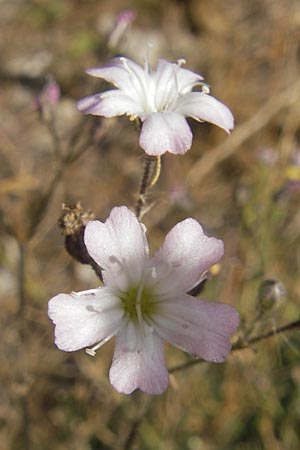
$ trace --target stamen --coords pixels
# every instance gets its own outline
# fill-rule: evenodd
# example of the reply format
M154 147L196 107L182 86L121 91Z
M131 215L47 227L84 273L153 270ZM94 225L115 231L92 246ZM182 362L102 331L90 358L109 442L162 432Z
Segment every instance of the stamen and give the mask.
M208 94L210 93L210 89L208 85L206 84L202 84L202 85L201 89L203 93Z
M177 59L177 64L172 64L173 70L169 78L166 82L166 84L168 87L165 91L161 102L160 102L163 108L161 109L167 110L171 109L175 106L178 96L179 92L177 76L177 73L181 66L187 62L183 59L179 59L178 61Z
M144 76L141 75L138 70L136 70L134 66L130 66L126 57L120 57L120 60L123 64L128 73L131 75L131 81L133 88L137 91L139 96L142 96L142 98L147 99L147 86L149 82L149 73L145 71Z
M86 295L95 295L97 293L98 289L94 289L96 288L92 289L91 289L79 292L74 292L74 291L70 294L74 297L79 298Z
M179 67L185 64L186 64L186 60L184 59L179 59L178 58L177 63Z
M97 344L94 347L90 348L86 348L85 351L88 355L93 356L97 355L96 354L96 350L97 350L101 347L107 342L114 336L115 336L116 332L115 330L113 333L112 333L108 336L102 340Z
M128 72L132 72L129 66L126 58L124 57L120 57L120 60L123 64L124 65Z
M153 43L151 42L147 42L146 52L145 56L144 69L146 76L150 73L149 59L149 55L150 51L153 47Z

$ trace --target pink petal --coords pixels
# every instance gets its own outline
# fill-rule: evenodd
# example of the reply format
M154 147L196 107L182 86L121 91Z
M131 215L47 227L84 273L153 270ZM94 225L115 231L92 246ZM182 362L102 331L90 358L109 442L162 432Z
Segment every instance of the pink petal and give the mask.
M125 292L129 284L132 286L137 285L141 278L144 267L148 260L148 246L143 226L139 223L135 215L126 206L113 208L109 217L105 223L98 221L93 221L89 222L85 230L84 240L89 253L99 266L105 270L104 275L105 283L117 286Z
M84 293L60 294L51 299L48 306L48 315L55 325L55 343L61 350L68 351L73 351L90 346L104 339L113 334L116 334L122 323L124 312L121 306L120 301L108 288L100 288L91 292Z
M151 265L155 267L157 274L158 293L172 293L175 295L181 292L184 293L190 290L199 278L202 273L207 270L221 258L223 254L223 242L213 237L209 237L205 235L201 226L196 220L190 218L183 221L174 226L167 235L164 243L160 250L155 254L151 261Z
M208 361L219 362L224 361L231 349L229 338L235 331L239 324L239 315L235 309L231 306L226 304L206 301L186 295L184 296L175 298L168 302L162 302L160 306L159 313L153 319L153 324L158 334L164 339L173 345Z
M119 90L110 90L112 91L107 91L101 94L97 94L83 98L77 102L77 109L81 112L85 114L100 115L98 116L112 117L121 115L125 114L130 115L134 115L139 114L140 110L136 102L126 94Z
M203 92L192 92L184 95L177 100L176 112L204 121L212 123L218 126L228 132L234 127L234 119L230 110L222 103L213 97Z
M143 124L140 136L140 146L150 155L161 155L168 151L175 154L183 154L191 147L192 141L192 134L188 124L182 115L172 112L161 112L159 113L152 113L147 115Z
M164 353L164 347L162 339L155 334L151 333L142 339L140 347L133 351L127 351L126 336L122 333L117 336L116 341L116 345L112 364L109 375L111 383L118 392L126 394L131 394L134 390L139 389L146 393L154 395L163 393L169 384L169 377L165 362Z

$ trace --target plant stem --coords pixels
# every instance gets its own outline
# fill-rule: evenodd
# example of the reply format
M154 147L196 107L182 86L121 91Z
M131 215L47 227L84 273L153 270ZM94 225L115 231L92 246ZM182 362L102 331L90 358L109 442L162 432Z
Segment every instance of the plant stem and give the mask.
M273 337L280 334L287 332L296 330L300 330L300 320L296 320L276 329L272 329L264 334L256 336L246 341L248 342L239 341L231 347L233 352L241 351L250 348L254 344L259 342ZM201 359L195 359L179 365L173 367L168 370L170 374L190 367L194 365L202 363L207 361Z
M26 259L26 247L25 243L18 241L19 249L19 256L18 277L18 286L19 302L17 316L22 320L24 315L25 303L25 281Z
M140 219L143 213L143 208L145 205L145 201L147 190L152 188L156 183L159 177L161 168L161 160L160 156L154 157L156 156L145 155L144 171L142 179L140 185L139 196L136 204L135 211L137 218ZM156 165L156 169L151 181L150 178L153 168L154 162Z
M135 397L137 409L138 411L136 416L133 420L127 437L123 446L123 450L131 450L135 444L136 439L139 428L145 416L149 409L150 405L152 401L152 397L150 396L145 397L142 393L138 391Z

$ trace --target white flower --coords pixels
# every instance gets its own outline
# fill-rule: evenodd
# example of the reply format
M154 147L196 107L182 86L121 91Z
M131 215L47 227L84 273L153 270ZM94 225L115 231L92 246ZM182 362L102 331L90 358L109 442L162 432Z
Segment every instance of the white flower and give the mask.
M111 117L125 114L133 118L139 117L143 123L140 138L140 145L148 155L160 155L168 151L175 154L184 154L192 145L192 133L185 117L189 116L197 120L209 122L219 126L228 132L234 127L234 119L229 109L215 98L209 95L207 87L202 84L203 77L191 71L182 68L183 60L179 60L177 64L171 63L160 58L156 70L150 70L147 62L143 68L131 60L124 57L113 58L110 64L101 68L88 69L86 73L106 80L118 88L84 98L78 102L77 107L82 113ZM203 92L191 92L196 85L204 86Z
M168 234L162 247L153 257L149 256L145 228L127 207L115 207L105 223L98 221L89 222L85 231L85 242L88 252L103 270L104 287L69 295L61 293L49 301L49 316L55 324L55 344L63 351L73 351L96 344L88 353L95 355L96 349L115 336L116 342L113 360L110 372L110 381L117 391L128 394L138 388L149 394L160 394L167 388L169 380L164 354L164 341L209 361L223 362L231 348L229 338L239 324L239 316L235 309L229 305L202 300L186 294L197 282L202 274L220 259L223 253L223 242L206 236L198 222L193 219L187 219L177 224Z

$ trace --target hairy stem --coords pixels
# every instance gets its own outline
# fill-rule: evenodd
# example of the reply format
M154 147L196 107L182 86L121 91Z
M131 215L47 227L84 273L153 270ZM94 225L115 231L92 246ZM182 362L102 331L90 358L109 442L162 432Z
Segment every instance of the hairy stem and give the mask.
M139 194L135 209L135 212L138 219L142 217L143 212L143 208L146 203L146 197L147 191L153 187L156 183L159 177L161 168L161 160L160 156L156 157L154 156L145 155L145 160L143 176L141 181L140 186ZM154 168L155 163L155 170L153 176L152 174ZM152 179L151 180L151 175L152 175Z

